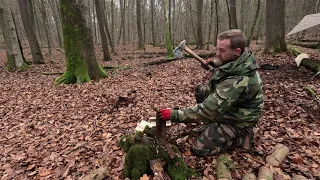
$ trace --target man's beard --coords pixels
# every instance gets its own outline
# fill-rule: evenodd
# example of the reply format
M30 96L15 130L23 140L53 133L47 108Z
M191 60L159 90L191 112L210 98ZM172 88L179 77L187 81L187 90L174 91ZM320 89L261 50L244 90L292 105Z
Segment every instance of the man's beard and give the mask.
M219 59L215 59L214 62L215 67L219 67L225 64L224 62Z

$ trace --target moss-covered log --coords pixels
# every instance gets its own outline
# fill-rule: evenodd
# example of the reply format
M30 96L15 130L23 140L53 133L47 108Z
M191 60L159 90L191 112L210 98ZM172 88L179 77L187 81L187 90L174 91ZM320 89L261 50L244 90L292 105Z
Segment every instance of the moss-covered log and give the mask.
M297 48L290 48L289 52L298 57L295 60L295 61L300 63L298 63L299 65L297 66L303 66L317 73L319 73L320 71L320 61L315 60L310 58L309 57L307 54L302 54L302 52Z
M289 43L292 45L300 46L302 47L316 49L320 49L320 43L318 42L307 42L297 41L293 41Z
M91 80L96 80L102 78L107 77L107 75L103 69L99 65L95 57L92 35L91 30L87 25L85 16L87 8L83 1L79 1L61 0L60 6L62 23L63 37L63 43L65 52L66 62L66 70L64 74L55 81L59 84L63 83L66 84L87 82Z
M305 86L307 87L305 88L308 93L314 100L318 102L319 106L320 104L320 98L318 94L316 92L312 87L308 85L309 86Z
M231 180L232 178L230 171L230 169L233 169L234 167L234 165L232 161L228 156L224 155L220 155L217 160L217 164L216 171L217 180Z
M282 144L277 144L272 150L266 158L266 161L273 166L279 166L286 157L287 156L289 152L289 148L286 146Z

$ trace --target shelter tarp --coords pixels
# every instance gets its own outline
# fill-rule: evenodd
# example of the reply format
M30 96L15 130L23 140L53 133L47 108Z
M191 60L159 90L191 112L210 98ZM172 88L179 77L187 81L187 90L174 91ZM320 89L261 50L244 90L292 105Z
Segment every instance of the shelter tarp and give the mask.
M316 13L318 14L313 14L307 15L290 31L286 36L292 35L293 34L304 30L320 24L320 13Z

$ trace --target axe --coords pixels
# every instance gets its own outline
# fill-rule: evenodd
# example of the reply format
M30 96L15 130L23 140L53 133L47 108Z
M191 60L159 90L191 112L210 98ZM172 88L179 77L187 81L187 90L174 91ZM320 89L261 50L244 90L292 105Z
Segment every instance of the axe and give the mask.
M183 52L185 51L191 55L203 65L202 67L203 67L208 70L213 70L213 67L205 62L204 59L199 56L189 48L186 45L186 40L183 40L173 51L174 56L177 58L181 58L185 55L184 54Z

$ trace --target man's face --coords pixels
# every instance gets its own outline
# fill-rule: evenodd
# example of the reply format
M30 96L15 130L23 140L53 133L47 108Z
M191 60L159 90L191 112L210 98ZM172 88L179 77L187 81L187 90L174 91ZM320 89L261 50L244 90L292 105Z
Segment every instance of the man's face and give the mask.
M223 65L232 61L235 61L241 54L241 49L239 48L233 49L230 47L231 45L230 39L226 39L222 40L218 40L217 43L217 60L215 60L215 65L218 66L218 67Z

